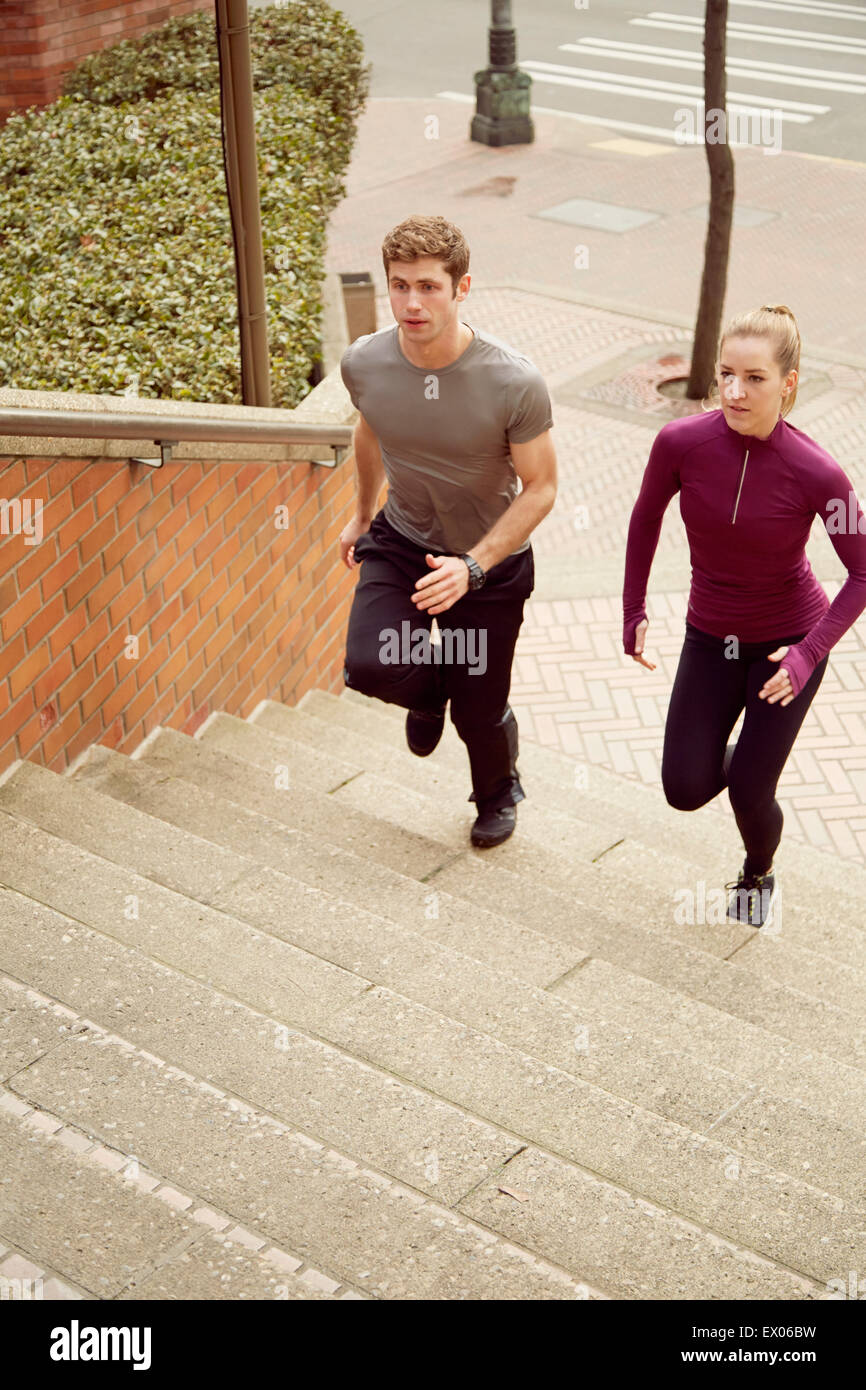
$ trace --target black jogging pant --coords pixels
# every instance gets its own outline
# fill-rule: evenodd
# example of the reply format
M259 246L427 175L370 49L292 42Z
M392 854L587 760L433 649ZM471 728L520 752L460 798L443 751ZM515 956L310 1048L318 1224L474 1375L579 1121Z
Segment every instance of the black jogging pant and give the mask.
M450 700L451 719L469 754L473 791L470 798L483 810L518 803L525 795L516 772L517 723L508 701L514 652L526 601L534 586L534 561L531 546L491 567L483 588L470 590L448 609L436 615L442 641L438 656L430 638L432 614L416 607L411 598L416 581L430 571L424 554L448 554L435 547L418 545L391 526L381 510L355 544L355 557L361 567L349 619L344 674L347 686L384 701L410 709L432 712Z

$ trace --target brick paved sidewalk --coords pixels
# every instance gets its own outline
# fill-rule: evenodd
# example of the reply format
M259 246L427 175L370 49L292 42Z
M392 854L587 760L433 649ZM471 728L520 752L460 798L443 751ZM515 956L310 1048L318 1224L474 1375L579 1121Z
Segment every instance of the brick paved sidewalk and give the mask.
M493 152L466 141L466 114L440 102L374 101L361 126L346 199L331 221L329 263L336 270L371 270L379 288L378 322L391 322L378 248L385 230L410 212L438 211L461 224L473 249L473 284L464 317L526 351L544 374L553 398L560 485L557 507L535 532L537 583L518 647L511 695L525 736L563 751L592 764L659 786L665 712L683 635L690 572L685 535L675 502L668 510L650 582L648 652L658 669L652 674L622 654L620 593L627 522L655 431L684 406L667 401L653 387L689 350L691 315L685 312L697 293L702 228L690 218L639 239L563 226L535 218L532 211L580 194L630 206L693 205L704 186L695 151L664 151L665 158L613 153L602 134L547 117L539 123L536 146ZM762 227L736 241L728 304L745 306L769 298L789 302L801 318L805 347L798 404L792 419L837 457L861 495L866 491L866 341L846 267L854 274L850 224L841 218L834 233L819 204L828 197L852 211L866 202L860 166L739 151L739 192L783 212L785 276L779 276L779 239ZM849 858L866 858L866 617L837 646L779 785L788 835ZM818 522L809 546L810 561L832 599L845 573ZM562 272L579 237L589 242L594 280ZM471 195L460 192L503 179L507 170L522 191L501 196L503 182ZM439 140L424 140L423 117L440 116ZM815 276L815 236L821 235L820 275ZM725 796L715 802L719 815L731 815Z

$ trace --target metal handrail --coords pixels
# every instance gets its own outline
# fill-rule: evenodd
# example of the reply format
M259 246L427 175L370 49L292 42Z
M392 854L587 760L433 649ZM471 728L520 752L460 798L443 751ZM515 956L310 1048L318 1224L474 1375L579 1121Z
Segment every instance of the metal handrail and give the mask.
M353 428L348 425L221 419L204 417L158 415L149 413L76 410L70 411L0 406L0 436L56 437L139 440L158 434L154 442L160 446L160 459L145 458L133 460L154 467L162 466L178 442L187 442L310 445L333 448L334 461L310 460L322 466L334 468L352 442Z

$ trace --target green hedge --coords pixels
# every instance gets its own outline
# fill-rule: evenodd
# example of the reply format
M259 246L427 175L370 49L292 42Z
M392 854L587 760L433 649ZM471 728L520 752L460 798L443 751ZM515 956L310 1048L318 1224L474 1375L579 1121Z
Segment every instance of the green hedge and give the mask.
M205 12L177 20L141 40L123 42L87 59L67 80L67 93L45 111L14 115L0 134L0 381L15 387L163 396L218 402L241 400L233 247L223 171L213 15ZM304 3L253 13L259 169L274 404L291 408L307 393L310 369L318 349L325 232L329 212L344 194L343 178L368 84L358 39L340 15L319 3Z
M329 8L322 0L299 2L250 12L250 24L254 87L259 90L286 83L325 102L342 122L353 126L368 91L360 39L341 12ZM153 99L181 88L204 92L219 91L219 74L216 47L213 41L214 15L212 6L206 11L178 18L140 39L123 41L87 58L65 77L63 92L105 105Z

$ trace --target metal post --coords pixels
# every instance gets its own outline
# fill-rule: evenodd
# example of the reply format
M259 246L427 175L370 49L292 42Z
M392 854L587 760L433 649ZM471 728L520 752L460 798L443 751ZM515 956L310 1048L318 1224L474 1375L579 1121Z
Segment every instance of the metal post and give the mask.
M476 95L476 112L472 120L470 136L473 141L493 146L533 142L534 130L530 114L531 77L516 66L516 31L512 23L511 0L491 0L491 24L489 30L489 67L475 73Z
M238 314L241 354L242 396L244 405L271 406L270 370L255 130L247 0L216 0L217 41L220 55L221 93L227 190L234 235L238 289Z

